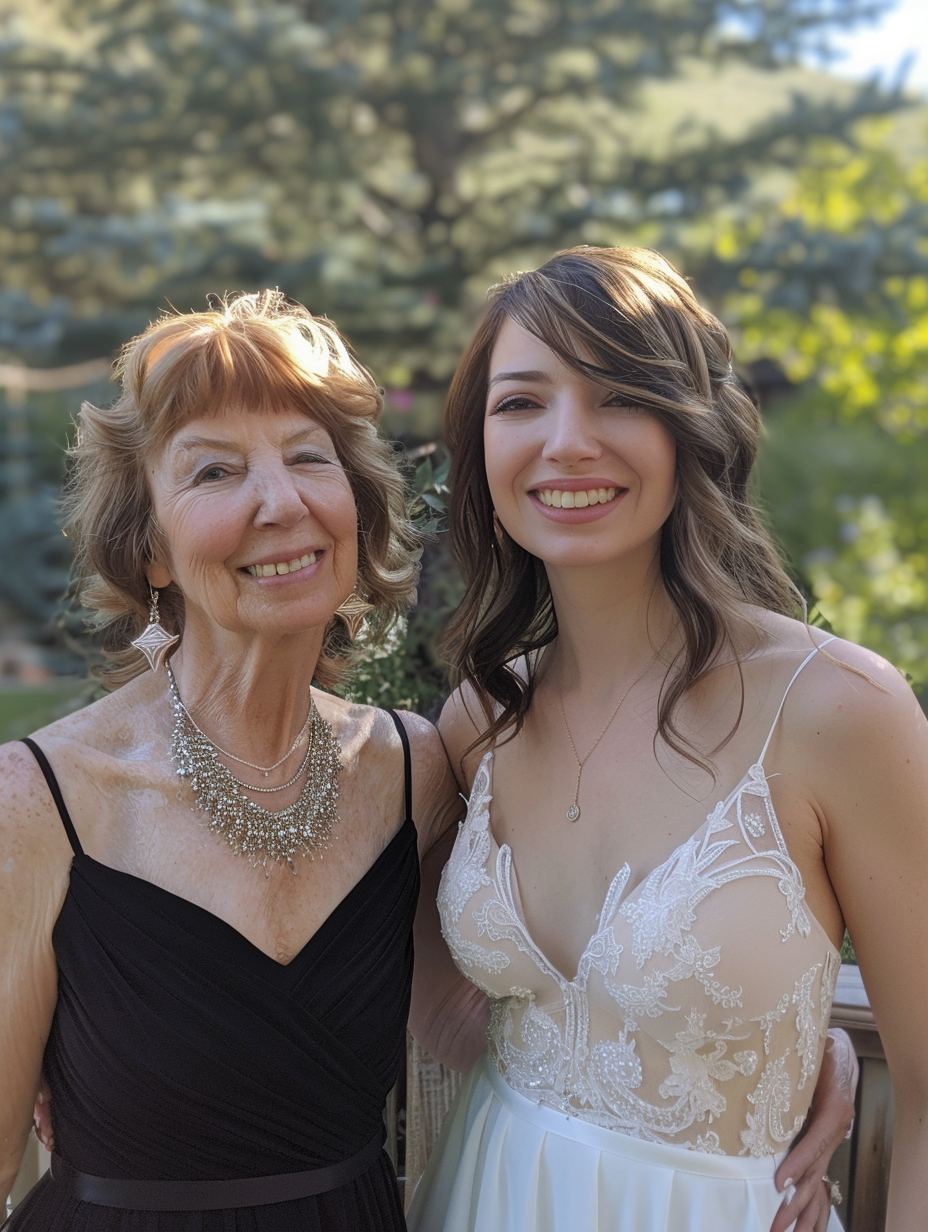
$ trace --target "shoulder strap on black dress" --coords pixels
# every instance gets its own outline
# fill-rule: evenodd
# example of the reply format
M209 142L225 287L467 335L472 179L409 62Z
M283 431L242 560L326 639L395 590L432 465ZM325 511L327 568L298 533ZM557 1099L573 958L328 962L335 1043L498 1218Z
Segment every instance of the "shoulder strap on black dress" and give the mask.
M394 710L387 709L397 729L403 746L404 762L405 804L406 822L412 821L412 780L411 755L408 735L402 722Z
M27 737L22 740L34 755L44 776L57 808L73 851L77 855L84 855L83 850L65 804L55 775L43 751L32 739Z

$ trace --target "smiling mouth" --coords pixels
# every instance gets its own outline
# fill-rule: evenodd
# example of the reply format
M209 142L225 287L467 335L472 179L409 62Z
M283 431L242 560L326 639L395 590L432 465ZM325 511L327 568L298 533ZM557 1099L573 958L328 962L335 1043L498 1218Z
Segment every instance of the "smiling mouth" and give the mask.
M297 558L270 564L251 565L244 567L244 571L254 577L268 577L278 575L285 575L307 567L316 562L317 554L315 551Z
M615 499L619 490L615 487L600 487L586 490L537 489L534 493L541 503L548 507L570 509L578 509L608 503Z

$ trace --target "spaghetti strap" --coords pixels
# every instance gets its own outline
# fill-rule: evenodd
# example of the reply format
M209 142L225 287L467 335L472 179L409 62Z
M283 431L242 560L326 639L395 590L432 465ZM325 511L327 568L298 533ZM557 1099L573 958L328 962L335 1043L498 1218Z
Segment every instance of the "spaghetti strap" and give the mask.
M387 713L389 713L395 725L403 745L404 763L405 817L406 822L413 822L412 811L412 780L411 755L408 735L402 722L394 710L388 709Z
M767 751L783 710L788 695L794 683L808 663L817 655L819 651L837 638L832 634L808 653L794 673L787 685L765 741L760 755L755 764L763 765Z
M73 851L75 855L83 855L84 853L66 806L55 775L42 749L31 739L31 738L25 737L22 741L32 752L44 776L55 803Z

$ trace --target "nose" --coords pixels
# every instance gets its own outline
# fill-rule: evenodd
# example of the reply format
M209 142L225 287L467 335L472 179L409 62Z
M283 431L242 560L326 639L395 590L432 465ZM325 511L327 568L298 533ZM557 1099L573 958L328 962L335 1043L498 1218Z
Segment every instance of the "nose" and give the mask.
M551 406L546 421L547 432L543 453L544 460L568 466L599 457L603 451L596 432L597 420L595 415L582 399L575 397L568 397Z
M254 525L258 527L275 525L294 526L307 515L308 510L294 476L284 464L262 469L260 474L254 476L254 494L255 504Z

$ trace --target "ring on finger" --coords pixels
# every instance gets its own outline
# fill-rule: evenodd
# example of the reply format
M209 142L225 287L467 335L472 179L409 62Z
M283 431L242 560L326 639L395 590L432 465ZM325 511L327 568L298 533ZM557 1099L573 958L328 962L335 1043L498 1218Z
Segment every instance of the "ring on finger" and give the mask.
M821 1178L828 1191L829 1201L834 1208L842 1203L842 1194L838 1182L833 1180L826 1175Z

